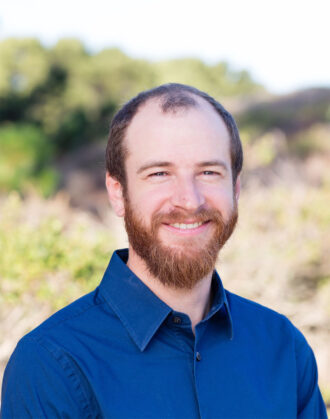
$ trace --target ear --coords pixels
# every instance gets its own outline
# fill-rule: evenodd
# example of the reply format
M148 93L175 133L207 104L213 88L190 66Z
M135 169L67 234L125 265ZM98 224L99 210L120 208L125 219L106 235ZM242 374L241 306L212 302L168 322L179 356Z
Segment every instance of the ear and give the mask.
M234 189L234 192L235 196L237 202L238 200L240 195L241 187L241 176L240 173L237 177L236 182Z
M117 216L122 217L124 216L125 212L124 200L123 195L123 191L122 186L118 180L113 177L112 178L108 172L106 174L106 182L105 180L109 200Z

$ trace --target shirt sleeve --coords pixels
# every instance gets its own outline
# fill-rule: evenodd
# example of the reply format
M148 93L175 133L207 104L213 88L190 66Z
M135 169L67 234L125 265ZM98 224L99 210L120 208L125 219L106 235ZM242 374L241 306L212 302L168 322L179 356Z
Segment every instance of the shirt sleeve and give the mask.
M312 350L301 332L295 328L295 347L297 371L297 402L298 404L297 409L298 413L297 417L300 419L327 419L327 415L325 405L318 386L318 377L316 361Z
M73 367L65 355L56 352L52 353L33 339L25 337L18 344L10 359L5 371L2 390L2 398L0 419L19 418L82 418L91 417L90 407L84 394L84 389Z

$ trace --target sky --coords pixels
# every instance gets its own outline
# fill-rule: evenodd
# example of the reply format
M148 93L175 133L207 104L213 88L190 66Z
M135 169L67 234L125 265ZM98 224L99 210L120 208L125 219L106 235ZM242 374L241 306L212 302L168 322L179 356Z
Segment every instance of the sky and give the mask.
M182 57L194 57L199 58L210 64L225 60L235 70L247 69L255 80L263 84L273 93L285 93L302 88L317 86L330 86L330 55L329 51L330 31L329 19L330 13L330 0L183 0L95 0L91 1L75 0L1 0L0 5L0 40L9 37L36 37L47 46L55 44L57 40L66 37L74 37L82 40L90 52L95 52L108 47L118 47L132 57L145 58L153 61Z

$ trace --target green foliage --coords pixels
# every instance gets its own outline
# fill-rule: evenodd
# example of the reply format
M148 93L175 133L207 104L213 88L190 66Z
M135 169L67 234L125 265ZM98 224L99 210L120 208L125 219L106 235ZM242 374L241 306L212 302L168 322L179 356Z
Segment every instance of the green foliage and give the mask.
M8 123L0 127L0 191L8 191L12 189L19 190L23 190L27 187L28 183L32 183L37 190L46 196L52 193L56 187L57 179L56 172L52 168L47 166L51 156L52 148L40 129L32 125L24 124L12 124Z
M0 167L0 189L5 190L12 189L24 190L29 183L47 196L55 189L57 174L48 164L66 152L106 136L109 123L116 109L125 101L140 91L167 81L174 81L193 84L212 93L220 96L237 95L258 90L259 86L245 72L237 73L230 71L227 65L220 63L214 66L209 66L197 59L174 60L164 63L154 63L131 58L116 48L106 49L94 54L89 53L81 42L75 39L63 39L51 48L45 48L37 39L7 39L0 42L0 144L1 148Z
M219 99L227 97L240 96L247 94L253 94L263 90L262 86L255 83L246 71L242 71L236 72L232 71L226 63L220 63L210 66L206 65L203 61L193 58L180 59L161 62L156 64L158 79L159 84L176 81L175 82L192 85L202 90Z
M3 97L8 94L14 94L21 97L30 95L34 89L45 81L48 75L49 68L47 51L41 46L40 42L34 39L8 39L1 42L0 47L0 95Z
M75 39L63 39L51 48L46 48L36 39L8 39L0 42L0 145L1 149L0 164L0 190L16 189L24 191L29 183L46 196L55 190L58 175L51 166L64 153L105 137L111 117L120 105L138 92L166 82L178 82L193 85L209 93L220 100L243 103L252 95L261 95L265 90L245 71L233 71L225 61L210 66L197 58L184 58L154 63L132 58L115 48L105 49L97 53L90 53L80 41ZM303 158L316 151L328 150L326 138L328 130L315 128L317 124L326 125L330 122L329 89L313 89L248 107L237 116L244 143L252 144L254 165L260 167L271 165L278 155L278 137L271 133L278 128L284 135L289 146L285 149L299 158Z
M100 281L110 254L113 249L113 240L107 231L97 232L92 222L84 218L76 217L68 223L49 213L36 215L35 210L31 219L26 208L17 194L12 193L1 206L0 227L0 294L3 301L15 304L28 298L35 298L39 301L48 302L54 310L59 308L86 292L94 288Z
M209 66L197 59L174 60L161 63L153 63L142 60L130 58L118 49L107 49L95 54L89 54L81 42L74 39L62 39L53 47L49 49L42 46L39 41L31 39L8 39L0 43L0 121L34 122L39 126L55 145L54 151L59 152L75 147L100 135L104 135L113 112L121 103L140 91L168 81L174 81L193 84L218 96L238 95L259 90L260 86L253 82L246 72L232 72L226 64L220 63L214 66Z

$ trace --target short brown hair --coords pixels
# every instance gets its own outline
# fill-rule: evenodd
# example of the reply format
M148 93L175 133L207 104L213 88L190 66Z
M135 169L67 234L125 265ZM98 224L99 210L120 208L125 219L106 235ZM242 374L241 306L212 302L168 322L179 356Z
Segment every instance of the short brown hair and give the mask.
M141 105L154 98L161 98L161 108L164 113L171 111L174 112L180 108L196 107L197 103L194 99L194 95L200 97L209 102L223 120L228 130L230 137L230 151L233 182L235 185L238 175L241 171L243 163L243 153L242 146L237 126L233 117L220 103L206 93L199 90L191 86L175 83L168 83L140 93L125 104L122 107L115 115L110 125L110 129L106 153L106 169L108 173L119 181L126 192L126 180L125 161L127 154L127 150L124 145L124 140L127 128L136 114Z

